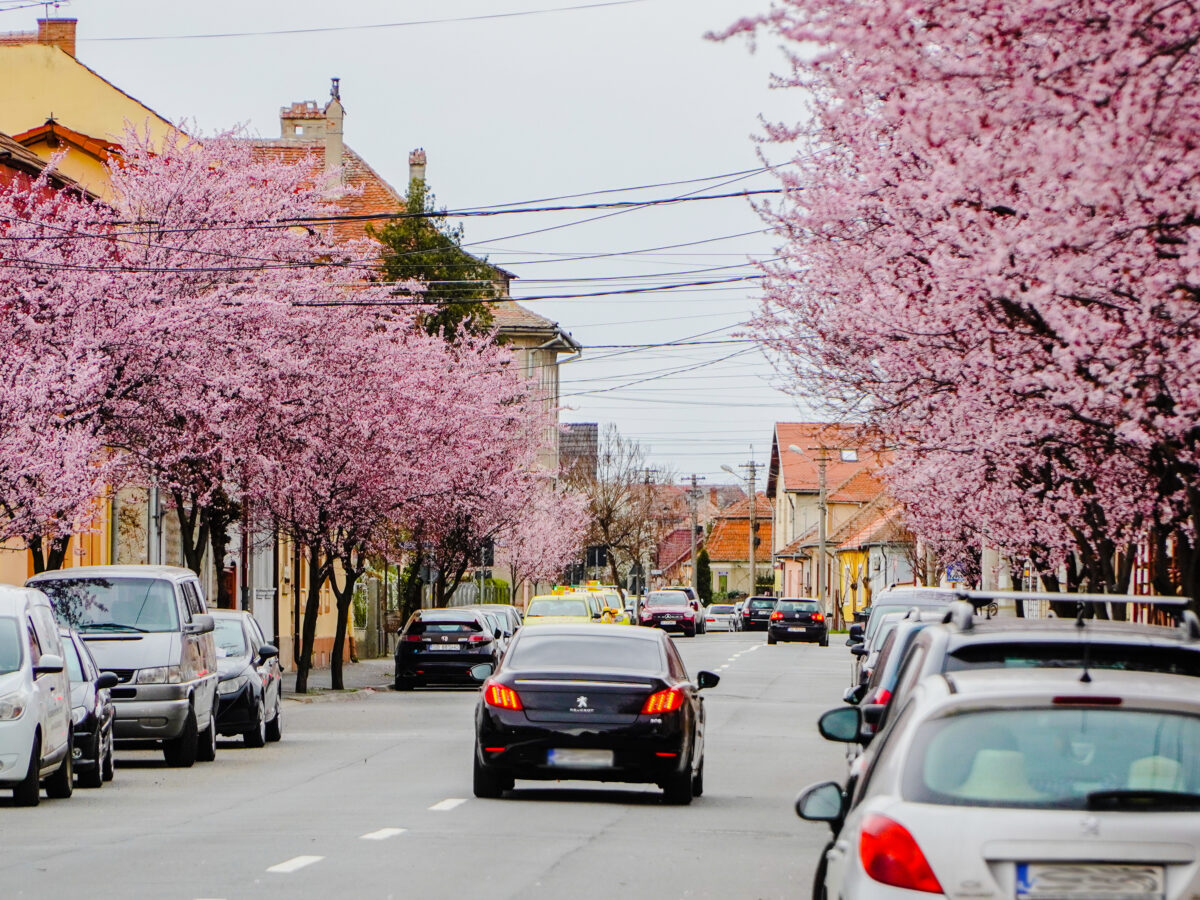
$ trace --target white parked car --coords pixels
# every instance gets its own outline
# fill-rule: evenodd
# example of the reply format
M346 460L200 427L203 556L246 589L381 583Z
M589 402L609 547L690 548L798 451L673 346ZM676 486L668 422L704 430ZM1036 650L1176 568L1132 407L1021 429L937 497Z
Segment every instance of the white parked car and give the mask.
M728 631L735 630L735 613L734 606L730 604L711 604L705 610L706 624L707 628Z
M812 786L797 799L797 812L805 819L830 822L836 834L824 857L815 896L877 900L938 896L1073 900L1181 900L1200 896L1200 704L1196 678L1166 674L1078 668L955 672L923 679L898 717L876 739L867 769L848 799L834 781ZM846 706L821 717L821 734L833 740L856 741L862 712Z
M64 663L64 653L57 624L47 597L37 590L0 585L0 788L10 788L17 806L37 806L43 785L51 798L71 797L73 786L71 743L71 689Z

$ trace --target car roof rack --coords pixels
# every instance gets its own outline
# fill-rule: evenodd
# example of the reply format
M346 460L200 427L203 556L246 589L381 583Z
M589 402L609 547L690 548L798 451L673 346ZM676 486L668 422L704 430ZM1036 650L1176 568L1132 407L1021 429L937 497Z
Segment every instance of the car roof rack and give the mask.
M961 631L973 629L977 608L997 599L1032 600L1044 600L1056 602L1075 602L1079 608L1075 623L1079 627L1084 627L1084 613L1087 607L1104 603L1127 602L1166 607L1183 608L1179 614L1179 626L1187 640L1200 640L1200 618L1193 610L1186 608L1191 602L1190 598L1171 596L1142 596L1115 594L1077 594L1057 592L976 591L959 591L959 599L952 604L941 619L944 624L951 624Z

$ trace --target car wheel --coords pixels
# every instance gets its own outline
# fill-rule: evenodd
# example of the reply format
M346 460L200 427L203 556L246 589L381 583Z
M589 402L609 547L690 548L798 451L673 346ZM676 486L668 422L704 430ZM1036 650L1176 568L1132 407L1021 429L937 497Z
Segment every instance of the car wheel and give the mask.
M104 782L103 777L103 766L105 742L101 733L97 731L94 741L94 751L91 762L87 768L78 775L79 786L83 788L94 789L102 787Z
M188 768L193 766L197 757L197 726L194 709L190 709L182 731L178 737L163 741L163 754L168 766L180 768Z
M217 751L216 740L216 728L215 715L210 713L209 725L204 731L198 734L196 759L203 762L211 762L215 760Z
M54 799L66 799L72 796L74 783L72 747L69 739L68 742L66 755L60 765L51 776L46 779L45 786L47 796Z
M669 777L663 785L664 799L667 804L674 805L689 805L693 798L693 777L690 770Z
M266 738L268 742L279 742L282 738L283 733L282 726L282 714L281 701L277 698L275 706L275 710L273 718L266 725Z
M105 744L106 749L102 764L102 777L104 781L109 782L113 780L115 775L114 756L113 740L110 734Z
M243 733L243 740L247 747L256 748L261 748L265 746L267 737L266 732L265 710L262 702L260 699L256 705L256 723L252 728Z
M15 806L30 807L39 805L41 787L38 776L40 765L40 753L41 749L40 736L35 736L31 751L30 760L26 775L22 781L13 786L13 801Z
M827 634L820 642L819 645L822 647L829 647L829 639Z
M767 644L773 645L777 643L777 637L772 633L768 632L767 639Z
M693 797L699 797L703 794L704 784L704 763L702 758L699 767L692 780L692 784L691 788Z
M504 789L504 779L497 774L486 769L481 763L477 748L474 756L473 779L473 792L475 797L485 799L497 799L502 796Z

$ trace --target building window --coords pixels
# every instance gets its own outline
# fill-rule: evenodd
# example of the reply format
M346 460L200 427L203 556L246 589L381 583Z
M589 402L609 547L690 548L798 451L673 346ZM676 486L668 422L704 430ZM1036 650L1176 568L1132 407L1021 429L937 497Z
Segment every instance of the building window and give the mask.
M840 452L840 457L842 462L858 462L858 454L856 449L842 449Z

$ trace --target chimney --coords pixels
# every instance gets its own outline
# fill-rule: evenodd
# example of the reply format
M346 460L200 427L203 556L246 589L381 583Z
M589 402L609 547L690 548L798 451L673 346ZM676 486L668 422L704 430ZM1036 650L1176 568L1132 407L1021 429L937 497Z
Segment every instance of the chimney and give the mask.
M76 45L76 31L77 19L71 18L48 18L46 19L38 19L38 29L37 40L39 44L48 44L57 46L70 56L75 57Z
M324 138L325 170L327 174L335 172L341 173L344 153L343 126L345 112L340 99L340 78L334 77L331 81L330 99L323 110L326 130Z
M426 175L426 153L423 148L418 148L409 153L409 173L410 181L419 181L424 182Z

